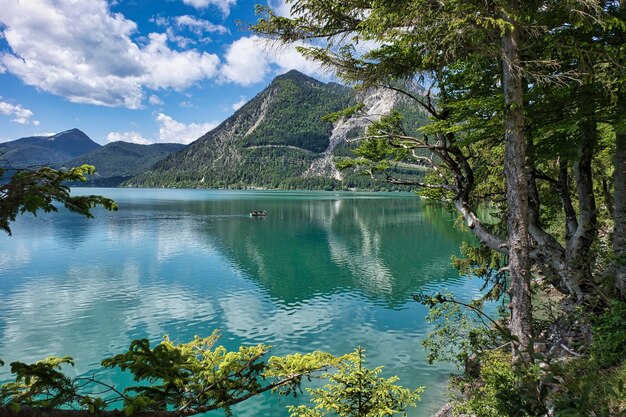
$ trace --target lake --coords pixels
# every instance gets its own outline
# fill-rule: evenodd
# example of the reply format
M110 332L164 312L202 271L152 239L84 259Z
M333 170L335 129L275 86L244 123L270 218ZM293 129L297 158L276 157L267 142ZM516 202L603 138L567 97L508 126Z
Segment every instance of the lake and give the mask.
M231 349L243 344L272 344L272 354L325 350L339 356L363 345L369 366L385 365L384 376L398 375L403 387L428 387L418 407L409 411L409 416L428 416L445 401L443 390L451 367L426 365L420 342L431 326L423 321L428 310L410 299L414 291L436 292L445 288L467 296L479 294L480 282L462 277L450 266L450 259L469 236L453 228L454 217L440 208L427 205L409 193L363 193L131 189L76 189L75 194L99 194L116 199L121 210L115 213L96 208L94 220L65 212L20 217L12 226L14 236L0 236L0 357L5 361L33 361L52 355L74 357L77 366L67 371L76 375L94 370L100 379L122 385L129 382L128 375L100 369L101 359L126 350L132 339L146 337L157 342L166 334L182 342L219 328L223 336L220 342ZM285 407L294 401L264 395L234 407L235 416L289 416ZM268 218L251 218L248 213L256 209L268 210ZM7 366L0 368L0 382L10 378Z

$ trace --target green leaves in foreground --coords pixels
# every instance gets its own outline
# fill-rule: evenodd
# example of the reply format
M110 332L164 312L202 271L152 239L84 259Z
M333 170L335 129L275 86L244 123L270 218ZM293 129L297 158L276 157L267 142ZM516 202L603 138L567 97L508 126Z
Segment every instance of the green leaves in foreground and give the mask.
M19 410L22 406L49 408L64 408L69 407L107 414L107 406L121 402L124 413L129 416L137 413L146 412L161 415L188 416L222 408L228 417L232 415L230 407L264 392L269 391L281 395L295 395L301 392L302 381L314 377L328 378L331 383L320 389L310 389L316 408L291 407L292 416L322 416L332 412L340 416L379 417L402 413L416 402L422 389L411 391L395 385L397 377L387 379L379 377L382 367L371 370L364 367L363 349L339 358L323 352L266 357L269 350L267 345L241 346L237 351L229 351L223 346L215 346L221 335L214 331L208 338L195 337L192 342L176 344L167 337L153 348L147 339L134 340L127 351L101 361L104 368L119 368L132 374L135 381L141 383L121 391L90 376L71 378L59 371L62 364L74 365L71 358L50 358L30 365L19 362L12 362L11 370L16 376L16 381L0 386L0 409ZM336 367L337 373L320 373ZM105 393L110 394L105 398L100 397Z
M33 170L17 170L10 178L9 182L0 185L0 229L11 235L9 223L15 221L17 214L31 213L35 215L40 210L47 212L55 212L59 209L53 204L57 202L62 204L71 211L92 218L91 209L99 205L109 210L118 210L114 200L95 195L85 196L71 196L67 182L84 182L87 175L95 174L95 167L88 165L83 165L65 171L57 170L46 166ZM6 171L0 167L0 180Z
M165 410L172 407L179 413L189 415L223 408L229 416L231 406L266 391L272 391L281 394L298 393L302 378L334 365L338 361L332 355L321 352L272 357L265 361L264 357L269 351L269 345L242 346L236 351L229 351L223 346L214 347L220 336L218 332L214 332L208 338L195 337L190 343L175 344L167 337L152 349L148 340L144 339L133 341L128 351L103 361L103 365L108 368L118 367L125 371L130 371L137 382L145 381L150 384L127 388L124 393L124 407L127 412Z
M15 382L5 384L0 387L0 406L7 404L14 410L19 410L21 405L52 408L60 406L76 399L76 387L73 380L60 371L63 364L74 365L71 357L51 357L32 364L26 364L19 362L11 362L11 372L16 375Z
M119 368L132 374L134 380L140 384L126 388L123 392L90 376L70 378L59 371L62 364L74 364L71 358L50 358L30 365L18 362L11 363L11 371L16 374L16 381L0 386L0 415L3 409L18 410L24 406L46 408L76 408L106 414L109 405L122 403L122 409L126 415L144 412L175 416L188 416L222 408L228 417L232 415L230 407L264 392L269 391L281 395L295 395L301 392L301 383L313 377L327 378L331 383L322 388L307 390L313 395L314 409L303 406L289 408L293 416L323 416L332 412L340 416L379 417L403 413L407 407L415 405L422 389L411 391L395 385L397 377L387 379L379 377L382 367L371 370L364 367L363 349L339 358L323 352L266 357L269 350L267 345L241 346L237 351L229 351L223 346L215 346L220 336L217 331L206 338L195 337L192 342L176 344L167 337L153 348L147 339L134 340L127 351L104 360L102 364L107 368ZM319 373L337 367L337 373ZM102 398L103 393L108 393L107 398Z
M306 389L312 396L311 400L315 405L314 407L304 406L294 406L288 407L292 417L320 417L328 415L336 415L340 417L378 417L391 416L399 414L406 416L406 408L416 405L420 398L419 394L424 390L423 386L413 391L394 384L398 381L398 377L385 378L378 376L382 371L382 366L371 370L363 366L365 361L363 349L359 347L356 351L343 357L337 365L338 370L333 374L327 373L322 376L331 382L320 389Z

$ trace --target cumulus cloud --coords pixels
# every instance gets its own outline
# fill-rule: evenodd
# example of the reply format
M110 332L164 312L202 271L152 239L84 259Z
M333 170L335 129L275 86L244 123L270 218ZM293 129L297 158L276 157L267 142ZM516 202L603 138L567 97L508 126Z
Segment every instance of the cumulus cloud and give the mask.
M185 27L189 29L193 32L198 35L205 33L217 33L222 34L230 32L225 26L221 25L216 25L209 21L203 19L199 19L189 15L183 15L174 18L177 26L182 28Z
M263 80L269 71L269 66L270 62L267 54L263 47L263 39L255 35L250 37L243 37L233 42L227 49L224 57L225 63L221 70L221 75L223 80L246 86L257 83Z
M215 122L184 124L163 113L159 113L156 118L156 120L159 125L159 142L168 143L180 143L187 144L194 141L209 131L216 127L219 124Z
M228 46L224 57L225 61L221 69L220 81L230 82L246 86L263 81L266 75L273 70L280 73L295 69L312 76L324 77L326 74L319 65L306 59L296 51L296 47L302 44L295 44L284 47L277 47L266 39L255 35L247 37L242 37Z
M14 117L10 120L19 124L27 124L30 122L30 118L35 115L32 111L18 104L16 105L4 101L0 101L0 114L9 116ZM40 124L38 120L33 120L33 125L37 126Z
M230 12L230 8L235 5L237 0L183 0L183 3L191 6L197 9L207 8L209 5L214 6L220 9L226 17Z
M146 139L140 134L136 132L130 131L132 132L110 132L106 137L106 142L108 143L112 142L121 141L133 143L138 144L149 144L152 142Z
M193 50L181 52L170 50L166 44L167 38L166 34L151 33L149 36L150 41L142 52L151 66L143 81L149 87L155 89L172 87L170 88L181 89L187 87L199 80L206 78L210 78L217 73L217 68L219 64L219 58L215 55Z
M27 84L67 98L72 102L111 106L141 107L145 86L154 89L183 89L200 80L213 77L219 65L219 58L215 55L195 50L175 51L166 46L167 33L150 33L145 44L134 43L132 37L137 31L137 25L120 14L111 12L105 0L86 0L78 2L64 2L53 0L32 0L21 2L0 0L1 13L0 22L4 28L2 34L12 51L0 55L0 65Z

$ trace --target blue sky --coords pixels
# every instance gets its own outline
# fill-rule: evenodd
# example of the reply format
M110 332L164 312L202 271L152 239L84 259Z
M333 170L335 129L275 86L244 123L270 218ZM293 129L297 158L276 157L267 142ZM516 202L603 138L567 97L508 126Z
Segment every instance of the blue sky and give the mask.
M77 127L101 144L117 140L145 143L171 142L190 143L228 117L240 106L260 91L278 74L297 69L319 79L325 76L316 65L303 59L292 47L278 49L237 25L237 21L255 22L254 4L268 4L284 16L290 12L282 0L0 0L0 142L27 136L55 133Z

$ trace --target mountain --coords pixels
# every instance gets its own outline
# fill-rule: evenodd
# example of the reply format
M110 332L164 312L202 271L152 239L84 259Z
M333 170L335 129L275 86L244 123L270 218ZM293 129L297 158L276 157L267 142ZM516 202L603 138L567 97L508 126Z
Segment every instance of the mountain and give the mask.
M117 186L122 182L146 170L167 156L184 148L186 146L181 144L168 143L144 145L118 141L107 144L88 153L64 162L63 167L71 167L86 164L95 166L96 174L88 179L87 185L106 186Z
M278 188L287 179L302 176L315 160L322 156L329 146L333 128L333 123L322 120L323 116L341 109L354 102L354 93L352 89L333 83L325 84L296 71L291 71L275 78L270 85L221 124L179 152L171 155L158 163L147 172L129 181L129 185L155 187L171 186L186 187L263 187Z
M370 178L339 172L335 166L335 157L350 155L355 145L346 140L361 135L370 123L395 108L408 115L413 122L424 123L426 118L423 113L408 105L408 100L399 93L388 89L374 89L356 94L353 89L334 83L323 83L296 71L291 71L275 78L270 85L221 124L182 150L167 157L145 172L125 183L131 186L153 187L222 188L256 188L319 189L362 188L366 189L389 188L385 181L373 182ZM322 117L352 105L358 101L364 103L363 116L331 123ZM411 171L409 175L415 175L416 171Z
M101 147L102 146L93 141L84 133L78 129L71 129L52 136L39 136L27 137L8 142L0 143L0 159L3 165L9 166L15 168L21 168L45 165L56 167L61 163L69 159L85 154Z

